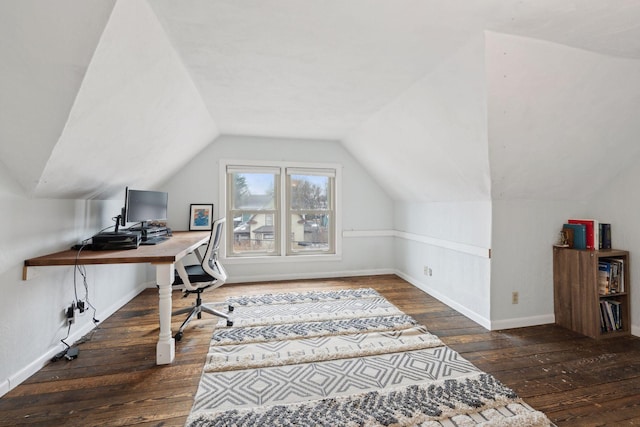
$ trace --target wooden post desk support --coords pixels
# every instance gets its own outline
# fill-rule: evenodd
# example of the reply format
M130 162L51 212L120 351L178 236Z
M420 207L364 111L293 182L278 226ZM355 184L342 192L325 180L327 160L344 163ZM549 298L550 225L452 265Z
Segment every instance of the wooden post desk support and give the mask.
M629 271L629 252L622 250L581 250L558 247L553 247L554 312L556 324L590 337L598 339L630 334L630 300L631 285ZM598 277L599 271L599 261L604 258L611 258L622 259L624 263L624 292L602 295L599 291ZM620 304L621 314L621 329L616 331L603 331L601 327L601 301L613 301Z

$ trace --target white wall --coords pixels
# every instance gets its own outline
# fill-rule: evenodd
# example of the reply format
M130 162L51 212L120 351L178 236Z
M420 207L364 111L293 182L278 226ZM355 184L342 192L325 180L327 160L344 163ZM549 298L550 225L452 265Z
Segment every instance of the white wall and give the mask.
M343 181L341 202L342 214L343 250L341 260L303 262L298 258L293 262L289 260L279 262L274 260L236 263L230 261L225 264L229 274L229 282L237 282L267 280L389 273L393 273L393 237L389 232L393 227L393 205L391 200L354 158L336 141L302 140L232 136L221 136L161 187L169 193L170 204L169 213L169 226L176 230L188 230L189 206L193 203L214 203L214 216L222 216L219 189L220 177L219 168L221 159L296 162L336 163L342 165Z
M640 208L640 197L637 184L640 180L640 169L636 167L623 171L603 190L588 202L590 210L599 221L611 223L612 231L612 246L617 249L628 250L630 254L631 311L632 333L640 337L640 227L638 219Z
M552 247L557 241L560 230L569 217L592 217L585 203L570 201L537 201L515 200L509 201L499 200L493 202L492 223L491 311L492 329L500 329L550 323L554 323ZM519 292L519 304L512 304L512 292Z
M395 265L397 274L486 327L490 325L491 213L489 160L487 144L484 51L484 39L481 33L459 51L455 52L432 72L417 82L351 134L344 144L354 153L367 169L372 170L395 200ZM431 269L431 276L424 273L425 266ZM381 151L384 157L376 155Z
M487 33L486 53L489 147L491 170L491 191L493 200L568 200L585 201L607 186L609 181L622 169L633 167L640 156L640 146L637 142L640 127L637 112L640 108L640 86L637 79L640 74L640 61L606 56L548 42L501 34ZM607 159L615 158L616 167L609 167Z
M640 150L637 139L640 129L637 112L640 108L640 86L636 83L640 70L640 62L601 55L548 42L487 32L486 60L487 68L489 148L491 166L493 211L491 288L491 317L493 329L553 322L553 290L552 247L563 224L571 217L593 218L613 222L620 235L634 235L633 212L639 203L631 188L622 193L618 189L627 182L617 176L620 172L635 169ZM513 291L519 292L519 305L510 303ZM633 240L615 242L630 245L620 248L633 250ZM614 200L610 203L598 203L603 196Z
M123 201L99 201L36 199L26 197L22 188L11 178L4 165L0 163L0 246L0 343L0 395L4 394L34 373L48 362L50 358L64 348L60 340L66 336L67 329L62 310L74 300L73 267L41 267L28 269L35 276L27 281L22 281L22 268L24 260L64 249L90 236L100 229L112 224L111 217L118 213ZM142 266L87 266L89 301L97 308L96 317L102 321L138 293L146 283L146 271ZM89 311L82 315L72 327L68 343L70 344L93 328L93 312ZM81 277L78 276L78 296L84 300L85 292Z
M396 203L395 212L397 232L395 262L399 275L426 292L449 305L485 327L490 328L490 274L492 267L489 255L491 244L491 202L487 201L480 202ZM430 269L425 275L425 268Z

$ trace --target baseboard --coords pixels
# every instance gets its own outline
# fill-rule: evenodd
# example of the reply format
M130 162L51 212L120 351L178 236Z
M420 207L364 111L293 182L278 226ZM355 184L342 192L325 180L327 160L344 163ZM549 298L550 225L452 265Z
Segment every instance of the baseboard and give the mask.
M11 390L37 372L49 363L54 356L64 349L61 343L51 348L45 353L30 363L8 379L8 383L9 387L7 391ZM88 333L96 326L91 322L87 322L73 332L69 336L65 341L71 345Z
M635 325L631 325L631 334L634 336L640 337L640 326Z
M11 390L9 382L9 380L8 379L0 383L0 397L6 394L7 393Z
M555 318L554 314L540 315L527 317L507 319L495 321L486 318L470 310L465 307L423 284L411 277L401 272L397 271L395 274L447 305L489 330L500 330L549 324L555 322Z
M246 283L268 281L297 280L330 278L349 277L354 277L359 276L396 274L395 269L372 269L370 270L361 270L322 272L300 273L274 274L269 275L262 274L259 276L248 276L234 275L234 277L226 283Z
M64 349L61 343L48 349L45 353L11 376L0 385L0 397L7 393L37 372L49 363L54 356ZM146 288L146 283L139 286L121 298L109 307L100 311L99 316L105 319L113 314ZM72 345L81 338L93 330L95 326L92 321L88 321L80 327L75 329L65 341Z
M395 274L402 278L416 287L467 317L486 329L491 330L491 321L488 319L472 311L435 290L429 287L410 276L399 271L395 271Z
M537 325L550 324L555 323L555 314L548 314L546 315L542 315L527 317L507 319L495 321L491 321L491 330L500 330L524 327L537 326Z

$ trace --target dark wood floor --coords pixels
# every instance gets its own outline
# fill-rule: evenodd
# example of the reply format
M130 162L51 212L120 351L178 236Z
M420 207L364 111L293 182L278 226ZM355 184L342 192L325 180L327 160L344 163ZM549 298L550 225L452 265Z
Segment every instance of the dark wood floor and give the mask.
M226 296L275 292L372 287L481 369L492 374L513 389L531 405L544 412L559 426L640 425L640 338L622 337L601 341L592 340L553 325L490 332L396 276L377 276L339 279L227 285L207 295L209 300L223 300ZM193 322L176 348L176 360L172 365L155 366L155 345L158 333L156 291L149 288L108 319L81 344L78 360L53 362L0 399L0 426L34 425L85 426L182 426L188 415L197 387L215 320L209 317ZM180 293L173 292L174 308L189 306L192 300L180 298ZM174 331L181 319L175 318Z

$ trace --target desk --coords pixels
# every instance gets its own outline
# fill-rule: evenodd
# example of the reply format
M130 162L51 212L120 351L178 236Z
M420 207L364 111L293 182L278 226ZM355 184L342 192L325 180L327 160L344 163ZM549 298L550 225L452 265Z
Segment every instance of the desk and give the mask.
M141 246L137 249L108 251L97 251L83 250L78 257L78 250L67 250L30 259L24 261L23 274L23 280L28 280L28 267L55 266L91 265L138 263L149 263L155 265L156 273L156 282L159 288L159 319L160 329L159 338L156 349L156 358L157 364L167 364L172 363L175 357L175 342L171 332L171 314L172 308L171 293L174 280L174 264L188 254L207 242L211 235L210 231L199 231L195 232L174 232L170 239L158 245Z

